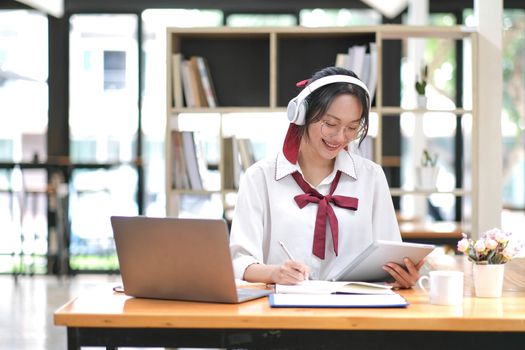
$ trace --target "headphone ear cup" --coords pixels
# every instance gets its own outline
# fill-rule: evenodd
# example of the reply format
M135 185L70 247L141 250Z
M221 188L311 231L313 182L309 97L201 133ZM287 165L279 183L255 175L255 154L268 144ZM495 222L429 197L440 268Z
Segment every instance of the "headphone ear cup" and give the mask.
M296 115L297 115L295 122L296 125L304 125L305 123L305 118L306 112L308 109L308 104L306 100L307 99L303 99L299 105L297 107L297 111Z
M287 115L290 122L291 123L295 123L297 119L297 98L293 98L289 103L287 107Z

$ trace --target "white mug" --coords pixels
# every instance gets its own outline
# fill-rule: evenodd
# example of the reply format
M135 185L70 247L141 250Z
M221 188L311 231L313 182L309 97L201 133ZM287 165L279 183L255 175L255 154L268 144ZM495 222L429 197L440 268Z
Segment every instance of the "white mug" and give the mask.
M463 297L463 287L464 281L463 276L464 276L463 272L457 271L430 271L428 276L423 276L418 280L418 284L421 289L430 295L430 303L440 305L458 305L462 303ZM425 288L424 284L425 280L429 282L429 291Z

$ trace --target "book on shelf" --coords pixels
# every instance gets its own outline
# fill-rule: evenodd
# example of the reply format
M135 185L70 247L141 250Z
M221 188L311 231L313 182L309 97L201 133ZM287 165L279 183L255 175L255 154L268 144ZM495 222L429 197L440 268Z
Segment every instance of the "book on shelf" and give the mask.
M201 84L208 107L212 108L217 107L216 96L211 75L207 61L204 57L200 56L195 56L199 73Z
M191 108L196 107L206 107L207 105L204 95L200 80L200 75L198 71L197 63L195 58L191 59L186 59L182 60L181 65L181 72L182 84L186 106Z
M203 186L202 179L200 174L199 163L197 157L197 153L195 141L193 132L183 131L182 134L182 140L184 155L185 162L189 181L191 189L196 190L202 190Z
M185 164L182 142L182 134L178 131L172 131L171 139L172 141L172 177L173 181L172 186L177 189L189 189L190 187Z
M239 157L240 155L240 161L242 166L242 170L245 171L253 164L255 163L255 157L254 153L253 146L250 140L245 138L237 138Z
M368 87L370 79L370 69L371 71L370 62L371 59L369 51L364 55L362 64L361 75L359 75L359 77L365 84Z
M229 137L223 137L221 140L222 144L223 158L222 185L222 189L238 189L240 178L241 170L241 166L239 156L238 144L234 135Z
M363 70L363 65L364 59L366 52L366 45L353 45L348 50L348 68L351 70L362 80Z
M176 189L184 189L203 190L203 183L201 175L203 166L202 163L202 155L195 141L194 132L188 131L178 131L176 130L172 132L173 148L172 153L174 154L173 159L173 175L174 179L173 184Z
M176 53L172 55L172 90L173 106L178 107L186 106L191 108L196 107L217 107L217 101L216 94L208 63L204 57L200 56L192 56L188 59L184 59L181 53Z
M335 66L344 68L348 67L348 53L337 53L336 55Z
M210 170L208 166L208 161L206 157L205 150L206 149L204 140L201 133L194 132L193 135L193 139L195 146L195 151L197 158L197 165L199 169L200 179L201 177L202 187L205 189L219 189L219 185L218 182L216 187L215 185L215 179L213 178L213 174Z
M184 100L186 104L186 107L196 107L196 99L194 96L194 88L192 88L192 81L190 69L189 62L188 60L181 60L181 76L183 92L184 96Z
M205 94L198 66L197 56L191 56L188 63L190 74L190 79L192 92L195 98L195 107L208 107L208 103Z
M350 282L346 281L333 281L311 280L307 280L294 285L289 285L275 284L275 293L282 294L363 294L384 295L395 294L391 286L383 283L374 283L354 281Z
M378 72L377 71L378 59L376 43L369 43L370 55L370 71L368 76L368 80L365 83L369 89L371 102L373 102L376 90L377 82L377 76Z
M335 66L345 68L353 71L368 88L370 93L371 100L373 100L375 93L377 82L377 49L375 43L372 42L368 44L368 51L366 45L356 45L349 47L347 53L336 53Z
M177 107L181 107L184 105L183 96L182 78L181 74L182 66L182 56L179 52L172 55L172 106Z

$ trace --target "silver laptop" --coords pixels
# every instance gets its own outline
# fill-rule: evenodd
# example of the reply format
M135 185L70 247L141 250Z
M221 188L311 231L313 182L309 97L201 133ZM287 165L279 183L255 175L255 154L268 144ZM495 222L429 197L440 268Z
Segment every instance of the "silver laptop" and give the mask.
M131 217L112 216L111 221L125 294L136 297L230 303L238 303L268 295L271 290L245 289L236 287L229 247L228 227L223 219L200 219L156 218L139 216Z

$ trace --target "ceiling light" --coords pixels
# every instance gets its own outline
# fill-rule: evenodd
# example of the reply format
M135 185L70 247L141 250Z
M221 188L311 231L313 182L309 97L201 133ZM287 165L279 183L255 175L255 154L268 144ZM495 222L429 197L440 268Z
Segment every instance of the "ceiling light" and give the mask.
M17 0L18 2L23 3L29 6L58 18L62 17L64 12L64 0Z
M391 18L397 17L408 5L409 0L360 0L379 12L386 17Z

